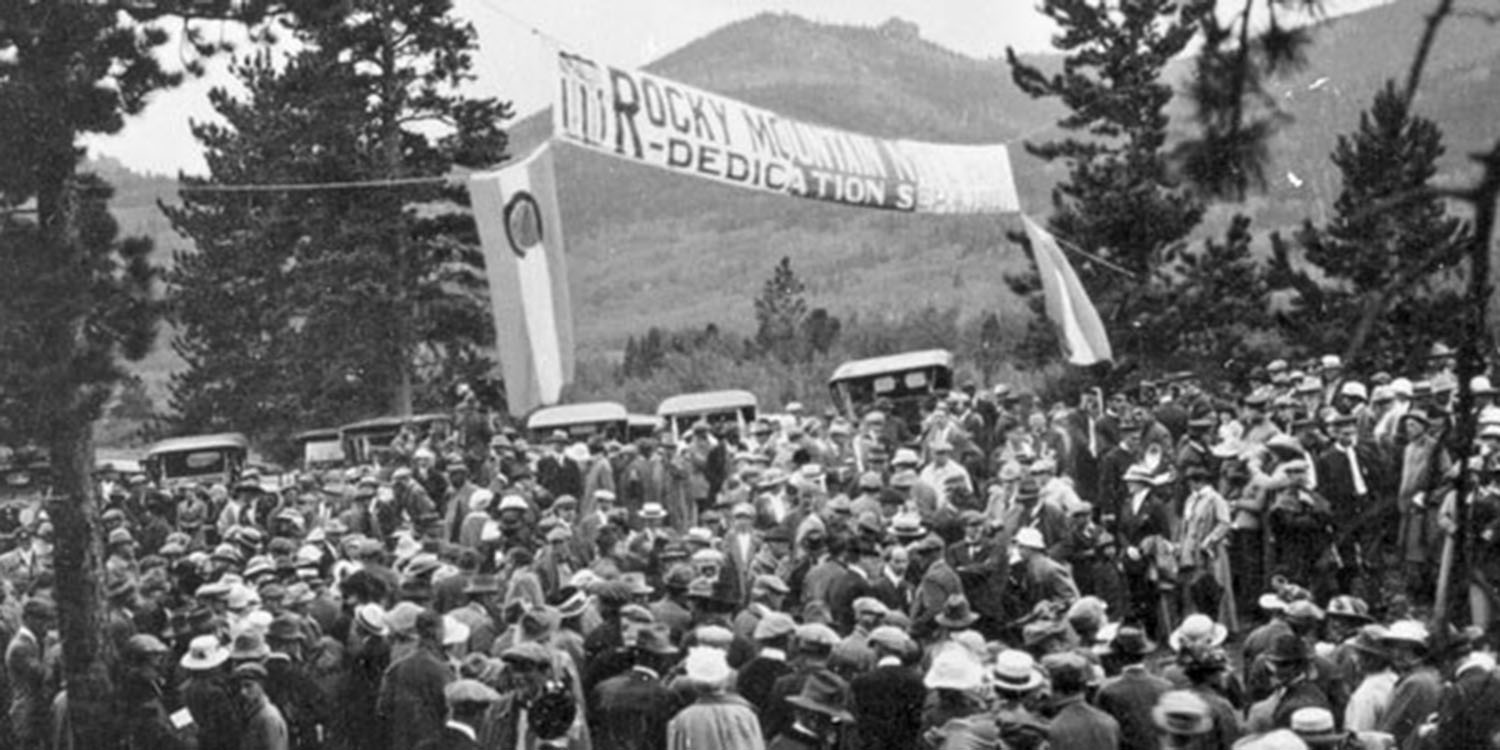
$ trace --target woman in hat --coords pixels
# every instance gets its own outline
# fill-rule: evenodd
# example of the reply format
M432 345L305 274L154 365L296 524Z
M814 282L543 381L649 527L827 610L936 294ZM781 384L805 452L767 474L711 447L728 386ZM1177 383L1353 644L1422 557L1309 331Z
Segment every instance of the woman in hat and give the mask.
M1120 505L1117 530L1121 552L1121 563L1129 610L1123 619L1141 622L1150 633L1160 636L1168 624L1163 617L1164 604L1158 580L1152 577L1157 568L1152 550L1171 536L1169 514L1163 499L1158 495L1155 473L1147 466L1139 463L1129 467L1122 478L1128 492Z
M1230 669L1228 656L1221 646L1191 645L1179 653L1177 665L1186 684L1181 686L1201 699L1209 708L1212 725L1207 742L1209 747L1228 749L1242 735L1242 728L1240 720L1243 692Z
M1231 629L1236 629L1237 615L1232 593L1230 569L1227 547L1231 525L1229 502L1214 488L1214 478L1207 466L1195 465L1187 468L1184 474L1190 493L1185 500L1177 539L1182 612L1189 614L1199 612L1217 617Z

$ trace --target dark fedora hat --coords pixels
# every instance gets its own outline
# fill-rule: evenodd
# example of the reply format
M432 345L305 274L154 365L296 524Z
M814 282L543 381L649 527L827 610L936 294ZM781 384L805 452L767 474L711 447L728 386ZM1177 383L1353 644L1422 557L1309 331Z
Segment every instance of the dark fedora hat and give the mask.
M793 706L823 714L842 721L852 721L853 715L844 708L847 684L844 680L828 670L818 670L810 675L804 684L800 694L788 696L785 700Z
M1265 654L1266 659L1273 663L1304 663L1310 660L1312 656L1311 646L1303 638L1291 633L1283 633L1275 638L1270 647Z

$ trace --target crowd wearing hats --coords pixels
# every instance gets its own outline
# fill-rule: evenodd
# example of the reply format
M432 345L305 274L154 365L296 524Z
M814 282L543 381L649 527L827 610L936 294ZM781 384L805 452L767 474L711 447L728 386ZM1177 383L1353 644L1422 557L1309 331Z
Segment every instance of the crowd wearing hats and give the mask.
M1485 747L1500 726L1500 688L1488 635L1500 567L1500 414L1487 381L1476 381L1479 445L1454 445L1452 354L1439 350L1408 377L1354 377L1334 358L1259 367L1241 389L1210 390L1188 372L1051 406L1007 387L966 387L916 405L879 401L858 415L813 415L800 406L744 425L705 422L629 442L502 430L404 436L373 465L298 477L282 486L248 471L231 485L162 489L102 479L102 623L120 704L120 746L246 750L461 748L838 748ZM0 747L57 750L70 747L65 685L59 685L51 526L41 513L0 557L0 636L5 640ZM1466 512L1480 528L1476 557L1455 574L1470 629L1427 628L1445 543ZM1478 489L1460 497L1460 468L1473 469Z

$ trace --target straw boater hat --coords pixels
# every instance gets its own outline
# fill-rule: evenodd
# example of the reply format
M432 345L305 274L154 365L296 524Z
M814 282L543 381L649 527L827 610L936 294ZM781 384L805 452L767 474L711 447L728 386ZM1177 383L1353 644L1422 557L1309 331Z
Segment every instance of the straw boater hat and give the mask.
M1174 736L1196 736L1205 734L1213 728L1213 722L1210 707L1202 698L1188 690L1174 690L1161 695L1152 711L1153 722L1161 732Z
M1348 738L1349 732L1337 730L1333 715L1328 709L1317 707L1304 707L1293 712L1290 719L1290 729L1311 748L1332 748L1341 747Z
M1032 656L1023 650L1007 649L998 654L991 668L991 674L994 686L998 689L1015 693L1029 692L1042 686L1046 680L1039 670Z

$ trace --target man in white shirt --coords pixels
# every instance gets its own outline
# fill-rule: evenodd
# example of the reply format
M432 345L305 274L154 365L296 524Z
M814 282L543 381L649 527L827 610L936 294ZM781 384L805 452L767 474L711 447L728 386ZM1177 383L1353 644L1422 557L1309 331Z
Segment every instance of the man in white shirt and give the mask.
M964 467L953 460L953 445L945 440L938 440L930 445L933 457L931 462L920 472L919 479L934 489L938 497L938 508L952 507L954 499L959 495L972 496L974 492L973 482L968 472Z

